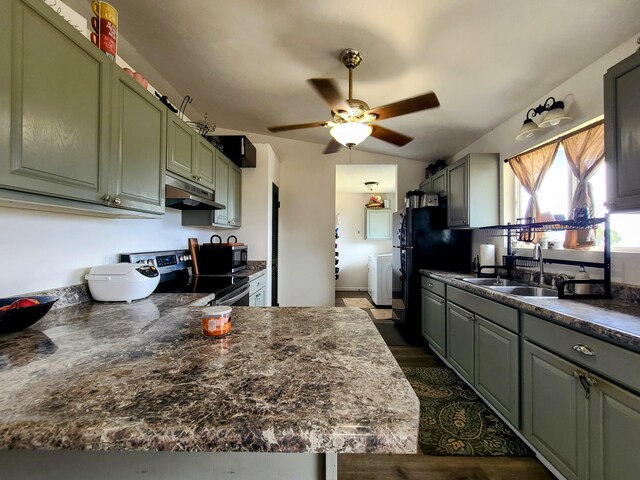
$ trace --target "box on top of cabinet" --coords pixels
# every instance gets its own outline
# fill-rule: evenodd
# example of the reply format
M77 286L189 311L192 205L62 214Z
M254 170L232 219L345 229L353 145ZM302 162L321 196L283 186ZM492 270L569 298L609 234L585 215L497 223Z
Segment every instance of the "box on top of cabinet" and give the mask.
M257 155L255 147L246 136L240 135L226 135L224 136L218 136L223 153L234 163L240 167L245 168L256 168L256 157Z

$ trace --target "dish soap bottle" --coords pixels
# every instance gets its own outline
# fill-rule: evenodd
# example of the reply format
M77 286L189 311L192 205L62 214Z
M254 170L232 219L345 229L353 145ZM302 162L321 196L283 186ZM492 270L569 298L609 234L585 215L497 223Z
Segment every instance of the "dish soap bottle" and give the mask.
M590 294L590 284L575 284L575 294L579 295ZM588 273L585 270L584 266L580 266L579 271L576 273L575 278L577 280L587 280L590 278Z

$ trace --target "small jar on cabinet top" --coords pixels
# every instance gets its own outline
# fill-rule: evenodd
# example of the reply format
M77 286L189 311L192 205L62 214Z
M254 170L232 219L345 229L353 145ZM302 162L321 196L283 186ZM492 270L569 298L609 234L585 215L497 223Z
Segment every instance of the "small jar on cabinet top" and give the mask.
M202 315L201 322L203 336L220 337L227 335L231 329L231 320L230 320L232 308L228 306L217 306L213 307L209 307L202 310Z

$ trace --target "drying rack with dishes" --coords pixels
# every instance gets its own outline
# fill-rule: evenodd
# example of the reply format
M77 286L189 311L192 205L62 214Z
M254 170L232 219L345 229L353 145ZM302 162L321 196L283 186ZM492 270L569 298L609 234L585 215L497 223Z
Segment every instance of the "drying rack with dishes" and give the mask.
M483 266L478 269L477 276L494 276L500 268L508 277L512 277L513 271L519 268L531 268L539 266L540 262L551 264L567 265L603 269L603 279L567 279L558 283L558 298L578 297L582 298L607 299L611 298L611 280L610 223L609 214L605 213L602 217L592 217L576 215L574 219L539 222L520 222L484 227L480 228L490 237L507 237L507 254L503 256L503 264L490 267L493 271L489 274L481 272L483 268L490 268ZM517 256L512 246L512 240L516 239L520 241L534 242L537 234L551 231L594 230L603 228L603 262L597 262L551 258L544 258L538 261L530 256ZM601 293L580 294L576 293L569 295L566 289L569 285L577 284L599 285L603 288Z

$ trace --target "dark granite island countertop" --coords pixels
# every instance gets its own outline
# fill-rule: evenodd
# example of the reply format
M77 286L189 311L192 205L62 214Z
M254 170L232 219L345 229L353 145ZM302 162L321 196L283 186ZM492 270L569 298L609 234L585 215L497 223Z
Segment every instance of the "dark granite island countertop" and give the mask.
M56 310L28 330L0 337L0 449L229 452L309 452L416 453L420 403L377 330L363 310L344 308L266 308L234 307L231 334L221 339L203 337L200 330L200 308L187 305L201 298L197 295L163 294L129 304L88 303Z

